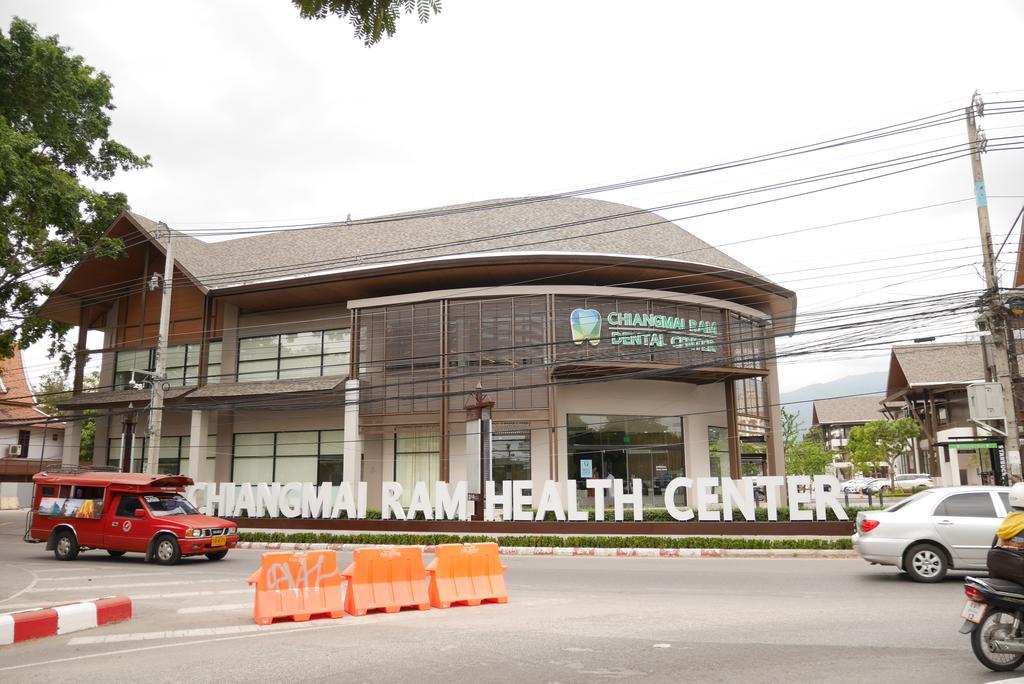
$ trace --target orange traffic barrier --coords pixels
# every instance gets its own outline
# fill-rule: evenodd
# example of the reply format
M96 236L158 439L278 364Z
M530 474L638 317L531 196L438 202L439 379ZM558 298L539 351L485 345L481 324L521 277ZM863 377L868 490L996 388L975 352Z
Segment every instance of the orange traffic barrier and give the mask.
M256 585L254 609L254 619L257 624L267 625L277 618L290 617L295 621L306 621L315 615L328 615L332 618L343 617L342 583L345 579L338 573L336 553L329 551L312 551L308 552L284 552L263 554L261 566L249 579L247 583Z
M342 574L349 582L346 597L345 610L352 615L364 615L370 610L381 609L388 613L394 613L405 607L414 607L420 610L428 610L430 605L427 589L427 581L421 547L364 548L353 550L353 562Z
M429 593L431 606L438 608L447 608L453 604L478 605L483 602L507 603L508 599L503 574L507 568L500 563L497 543L490 542L470 544L442 544L435 547L435 558L426 569L431 578Z

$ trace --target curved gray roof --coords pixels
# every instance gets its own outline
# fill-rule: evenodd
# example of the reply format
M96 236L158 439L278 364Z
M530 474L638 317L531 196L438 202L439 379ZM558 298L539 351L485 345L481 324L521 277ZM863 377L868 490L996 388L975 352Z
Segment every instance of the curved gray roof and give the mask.
M359 220L209 243L181 234L175 246L175 260L205 286L213 290L264 280L295 277L317 273L422 259L497 252L566 252L664 258L707 265L764 279L758 273L656 213L616 203L579 197L500 199ZM134 213L133 217L151 234L159 229L157 224Z

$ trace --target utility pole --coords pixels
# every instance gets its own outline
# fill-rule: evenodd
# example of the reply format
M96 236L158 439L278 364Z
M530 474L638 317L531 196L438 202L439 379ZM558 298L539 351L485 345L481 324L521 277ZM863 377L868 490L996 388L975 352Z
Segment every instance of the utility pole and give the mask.
M1012 480L1019 482L1021 475L1020 443L1010 364L1010 347L1006 334L1005 314L995 268L985 185L981 157L987 143L983 135L979 135L976 118L983 115L983 103L977 91L965 111L969 137L977 212L982 245L986 290L984 314L994 344L995 380L1001 385L1005 415L1007 460Z
M486 482L492 479L493 464L491 450L492 444L491 427L491 414L496 402L487 400L482 385L479 381L472 396L474 401L466 406L467 416L467 437L475 434L478 448L475 453L467 454L471 461L467 466L467 470L470 498L474 503L473 520L483 520L486 497Z
M166 370L174 260L173 255L173 241L170 229L165 224L161 224L166 230L166 243L164 272L162 280L162 295L159 334L154 373L151 377L151 395L148 431L149 442L147 456L146 473L157 474L158 468L164 398L164 383L166 379ZM150 282L150 291L155 289L159 277L155 272Z

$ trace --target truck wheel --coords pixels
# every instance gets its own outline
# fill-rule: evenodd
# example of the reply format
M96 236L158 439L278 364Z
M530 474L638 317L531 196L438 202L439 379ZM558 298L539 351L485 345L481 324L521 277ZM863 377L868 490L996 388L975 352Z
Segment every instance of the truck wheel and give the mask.
M107 553L114 558L119 558L125 555L126 552L122 550L109 550L108 548Z
M208 559L212 561L218 561L224 559L228 553L227 549L222 551L212 552L205 554Z
M156 539L153 555L158 563L164 565L175 565L180 559L181 555L180 548L176 539L169 535L162 535Z
M56 559L62 561L70 561L76 559L79 553L79 546L74 534L66 529L57 533L54 543L54 554Z

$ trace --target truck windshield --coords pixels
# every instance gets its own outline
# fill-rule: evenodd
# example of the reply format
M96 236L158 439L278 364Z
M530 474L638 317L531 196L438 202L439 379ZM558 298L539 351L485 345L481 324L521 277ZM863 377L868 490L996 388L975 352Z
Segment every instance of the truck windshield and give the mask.
M147 505L154 516L193 515L198 514L197 510L190 502L180 495L164 496L157 496L149 495L144 497Z

